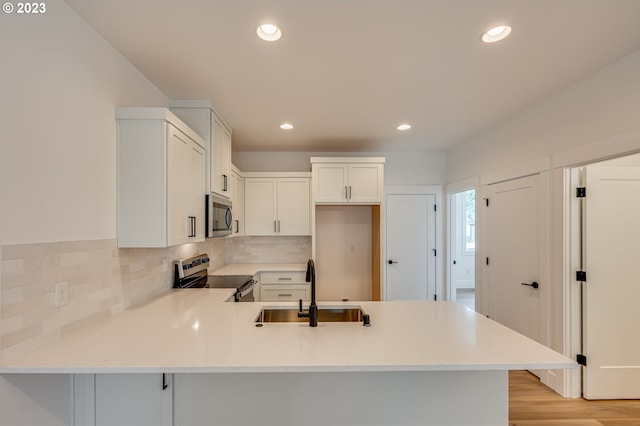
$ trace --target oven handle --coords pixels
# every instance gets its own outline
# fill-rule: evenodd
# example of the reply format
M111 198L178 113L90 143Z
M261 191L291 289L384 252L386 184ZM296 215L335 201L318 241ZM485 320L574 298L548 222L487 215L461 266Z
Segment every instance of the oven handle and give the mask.
M225 220L226 229L232 229L232 225L234 220L233 217L233 213L231 207L227 207L225 214L224 220Z
M256 281L252 279L243 284L240 288L238 288L236 295L236 301L250 293L254 289Z

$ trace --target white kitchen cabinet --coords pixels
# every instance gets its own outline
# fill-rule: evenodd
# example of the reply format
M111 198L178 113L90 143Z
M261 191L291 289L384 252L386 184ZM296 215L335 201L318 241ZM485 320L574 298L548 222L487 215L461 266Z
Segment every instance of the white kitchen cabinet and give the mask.
M378 204L382 202L384 185L384 158L339 158L311 157L314 203L343 204L353 203L358 204Z
M95 374L95 426L169 426L173 424L173 375L169 374Z
M269 176L259 177L250 173L251 177L245 177L244 183L245 197L244 213L245 219L245 235L250 236L279 235L310 235L311 231L310 222L310 178L306 176L292 177L279 177Z
M234 220L231 237L244 235L244 180L241 175L239 169L238 171L233 165L230 174L230 190Z
M207 151L206 166L206 191L228 198L231 198L231 165L232 143L232 132L219 113L214 110L210 101L200 100L172 100L170 103L171 111L183 120L205 139Z
M211 165L210 180L211 192L216 193L223 196L230 197L231 148L232 144L231 132L220 118L212 110L211 114L212 130L211 157L210 156Z
M117 126L117 234L119 247L166 247L187 243L204 241L205 223L204 213L205 187L205 156L204 141L191 129L165 108L120 108L116 110Z
M261 302L286 301L297 301L301 299L304 301L310 300L310 291L308 285L300 285L278 286L263 286L261 289Z
M260 298L263 302L300 300L309 301L311 296L310 287L310 283L305 282L306 273L297 271L283 271L281 272L264 272L260 273L259 281L260 285Z

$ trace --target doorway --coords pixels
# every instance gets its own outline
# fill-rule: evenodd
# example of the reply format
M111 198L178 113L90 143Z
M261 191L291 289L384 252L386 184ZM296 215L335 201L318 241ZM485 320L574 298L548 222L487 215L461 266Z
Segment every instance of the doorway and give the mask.
M475 188L464 191L450 194L450 264L450 280L449 299L461 303L475 311L475 211Z

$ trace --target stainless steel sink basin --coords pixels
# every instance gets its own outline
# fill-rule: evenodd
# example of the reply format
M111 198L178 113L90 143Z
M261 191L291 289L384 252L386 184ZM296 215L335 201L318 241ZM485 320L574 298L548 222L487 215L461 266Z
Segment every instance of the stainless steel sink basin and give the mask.
M320 306L318 309L318 322L362 322L364 313L359 307L324 307ZM263 308L254 322L309 322L309 318L298 318L298 308Z

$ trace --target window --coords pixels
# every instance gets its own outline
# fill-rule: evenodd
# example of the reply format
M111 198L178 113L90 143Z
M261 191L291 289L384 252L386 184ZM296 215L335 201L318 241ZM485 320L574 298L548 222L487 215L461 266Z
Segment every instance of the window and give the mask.
M475 253L475 190L468 190L463 193L464 228L464 245L463 243L464 253Z

